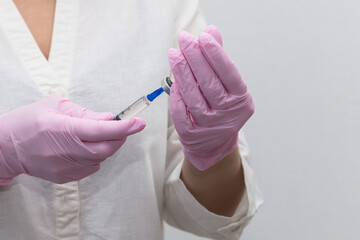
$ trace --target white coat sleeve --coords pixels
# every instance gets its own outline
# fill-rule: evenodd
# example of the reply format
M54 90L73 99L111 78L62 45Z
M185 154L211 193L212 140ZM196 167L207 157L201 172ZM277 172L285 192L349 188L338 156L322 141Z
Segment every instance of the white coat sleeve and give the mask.
M253 171L251 167L249 150L243 132L239 132L238 144L244 172L246 191L234 215L231 217L220 216L209 211L198 202L187 189L180 178L180 174L184 157L178 135L174 127L169 113L168 120L167 146L166 163L166 175L164 191L165 196L164 207L164 219L172 226L197 235L214 239L239 239L245 226L248 224L259 208L263 201L262 196L255 182ZM200 10L198 0L178 0L175 6L181 10L175 20L176 29L175 38L177 41L177 36L180 31L185 30L196 36L206 28L206 22Z

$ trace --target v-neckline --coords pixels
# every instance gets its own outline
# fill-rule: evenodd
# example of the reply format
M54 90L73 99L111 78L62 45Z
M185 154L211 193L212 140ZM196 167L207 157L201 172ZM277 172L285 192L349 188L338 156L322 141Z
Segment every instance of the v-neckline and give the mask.
M54 94L60 95L63 97L68 97L68 87L72 64L75 45L77 22L77 0L57 0L55 10L52 37L48 59L44 56L15 4L12 0L6 0L1 3L0 10L0 23L4 32L18 57L36 85L44 97L47 97Z

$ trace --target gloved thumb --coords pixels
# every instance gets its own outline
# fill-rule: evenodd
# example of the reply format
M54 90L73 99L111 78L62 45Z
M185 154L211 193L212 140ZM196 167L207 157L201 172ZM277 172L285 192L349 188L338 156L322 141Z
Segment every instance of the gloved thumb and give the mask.
M83 119L104 120L112 120L115 116L113 113L109 112L94 112L90 110L80 106L70 101L65 99L61 99L59 102L59 112L63 114L72 117L83 118Z
M97 142L101 141L122 140L128 136L139 132L145 128L146 124L144 120L140 118L133 118L128 120L112 121L107 121L79 118L75 118L63 115L61 115L59 121L70 124L74 130L76 135L80 140L84 141Z

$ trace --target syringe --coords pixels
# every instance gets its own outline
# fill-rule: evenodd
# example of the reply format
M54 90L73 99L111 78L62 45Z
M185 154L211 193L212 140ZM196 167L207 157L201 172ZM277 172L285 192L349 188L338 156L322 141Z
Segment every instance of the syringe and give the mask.
M123 120L130 119L150 105L152 101L162 93L165 91L169 96L170 94L170 89L173 82L170 77L165 77L161 82L161 87L157 89L151 93L146 96L141 97L136 101L124 110L117 115L116 116L113 120Z

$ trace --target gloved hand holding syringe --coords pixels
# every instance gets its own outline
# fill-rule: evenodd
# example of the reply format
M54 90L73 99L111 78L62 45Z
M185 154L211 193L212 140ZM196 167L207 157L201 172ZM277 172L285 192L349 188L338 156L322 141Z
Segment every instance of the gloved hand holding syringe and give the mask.
M114 114L110 112L94 112L56 95L13 110L0 116L0 127L2 131L0 138L0 185L10 185L15 177L21 174L26 174L60 184L81 179L92 174L100 169L100 163L115 153L125 142L127 137L143 130L146 124L144 120L139 118L130 120L124 120L131 118L144 109L158 96L164 91L169 94L172 80L168 77L162 81L162 87L150 94L139 99L114 118ZM21 116L26 116L26 121L21 121ZM117 119L122 121L108 121Z
M170 74L170 77L165 77L161 82L161 87L157 89L151 93L145 96L140 97L140 98L128 107L118 114L116 116L113 120L123 120L130 119L150 105L152 101L162 93L165 92L169 95L170 95L170 89L173 82L171 78L172 74Z

